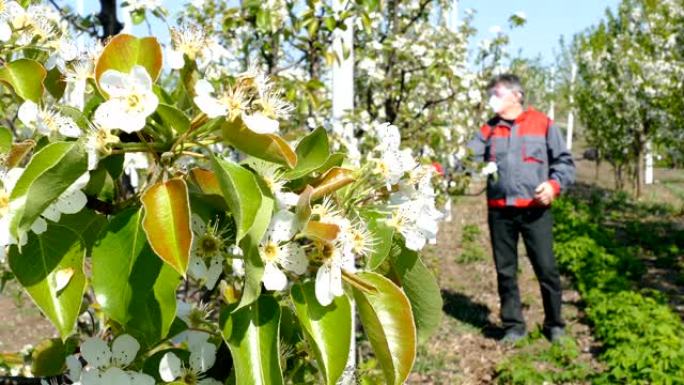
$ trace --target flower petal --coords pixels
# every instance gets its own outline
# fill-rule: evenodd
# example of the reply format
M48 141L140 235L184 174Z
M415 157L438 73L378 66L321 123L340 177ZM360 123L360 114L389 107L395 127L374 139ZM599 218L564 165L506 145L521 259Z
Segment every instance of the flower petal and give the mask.
M291 239L294 235L296 231L296 218L295 214L287 210L279 210L273 217L266 234L266 238L276 243L282 242Z
M77 190L67 195L60 196L56 202L56 207L59 212L66 214L74 214L79 212L86 206L87 202L87 197L81 190Z
M155 385L155 380L153 377L143 373L133 372L128 372L128 373L130 380L131 385Z
M139 342L133 337L127 334L123 334L115 339L112 345L113 363L121 367L126 367L135 359L140 348Z
M286 269L296 274L301 275L306 272L308 265L308 259L303 249L294 243L289 243L281 247L281 251L279 254L279 263Z
M220 116L225 116L227 113L227 107L216 99L208 95L197 95L193 99L198 108L203 112L210 118L214 118Z
M271 134L279 132L279 122L275 120L269 118L259 112L257 112L251 115L245 114L242 115L242 118L246 126L252 131L259 134Z
M126 372L121 369L117 367L110 367L102 376L101 380L102 384L113 385L130 385L130 378Z
M97 368L102 368L110 364L112 354L110 349L106 342L97 337L90 337L81 344L81 353L83 357L87 362L90 367Z
M98 106L94 114L93 121L99 126L106 129L111 129L120 128L119 116L125 107L120 99L112 99L105 102Z
M138 89L145 90L152 90L152 80L147 70L143 66L139 65L135 65L131 71L130 76L130 80L133 81L133 85Z
M0 41L2 42L6 42L10 40L12 35L12 31L9 25L9 24L2 20L0 20Z
M315 288L315 296L318 301L322 306L326 306L333 302L334 296L332 292L331 286L332 278L331 269L330 265L324 264L318 270L316 275Z
M267 290L277 291L281 291L285 289L287 284L287 278L283 272L273 263L270 262L265 264L264 273L262 279L263 284Z
M223 262L224 258L221 256L216 256L211 259L210 264L205 277L206 281L205 282L205 286L208 290L212 290L216 284L220 276L223 271Z
M168 65L172 69L180 69L184 67L184 57L183 52L174 50L167 50L165 57L166 57Z
M81 377L82 367L81 363L76 355L70 355L66 357L67 375L73 382L77 381Z
M117 70L110 69L107 70L100 76L99 83L103 91L107 93L110 97L122 97L129 94L131 86L129 76Z
M208 371L214 365L216 358L216 352L217 350L215 345L209 342L205 342L191 347L191 352L189 362L190 367L193 371L202 373Z
M38 114L39 109L37 104L30 100L26 100L19 108L18 113L18 117L21 122L25 125L30 127L37 120Z
M170 352L165 354L162 358L160 362L159 371L160 377L163 381L167 382L171 382L182 375L181 360L174 354Z
M208 269L207 268L202 258L195 256L191 256L188 267L188 274L193 278L197 280L202 281L206 279Z

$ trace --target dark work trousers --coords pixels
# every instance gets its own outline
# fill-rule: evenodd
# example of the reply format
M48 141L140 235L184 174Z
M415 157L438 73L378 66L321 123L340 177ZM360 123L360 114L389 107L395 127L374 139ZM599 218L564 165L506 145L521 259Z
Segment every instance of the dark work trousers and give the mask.
M540 285L545 314L544 329L548 331L550 327L563 327L564 323L561 316L561 287L560 278L552 247L552 233L553 219L550 209L546 208L489 208L488 219L492 245L497 274L498 290L501 304L501 318L503 326L506 330L512 329L525 332L525 323L522 312L521 303L517 279L518 257L517 249L519 234L522 236L528 255Z

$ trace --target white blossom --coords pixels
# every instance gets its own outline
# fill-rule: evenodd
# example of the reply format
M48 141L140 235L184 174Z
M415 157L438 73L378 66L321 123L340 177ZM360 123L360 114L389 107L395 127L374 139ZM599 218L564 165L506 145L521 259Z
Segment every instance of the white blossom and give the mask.
M99 106L95 112L94 119L95 123L102 127L113 129L120 129L128 133L139 131L145 127L147 117L155 111L158 105L158 99L152 90L152 80L146 69L139 65L135 65L129 74L110 69L104 72L100 78L100 86L111 98Z

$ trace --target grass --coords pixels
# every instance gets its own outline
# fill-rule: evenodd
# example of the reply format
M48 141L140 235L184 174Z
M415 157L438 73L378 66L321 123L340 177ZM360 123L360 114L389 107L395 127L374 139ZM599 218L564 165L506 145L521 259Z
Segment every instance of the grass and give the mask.
M545 383L558 384L575 383L587 381L595 372L585 363L578 361L580 351L575 341L570 337L566 337L556 344L549 343L543 336L540 328L538 328L521 341L516 344L517 351L497 366L497 380L498 384L514 385L541 384Z

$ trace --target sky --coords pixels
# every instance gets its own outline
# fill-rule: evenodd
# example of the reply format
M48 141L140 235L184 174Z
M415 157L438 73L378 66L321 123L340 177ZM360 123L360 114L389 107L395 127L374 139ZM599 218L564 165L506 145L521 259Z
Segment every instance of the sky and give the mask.
M493 26L500 26L510 37L510 53L515 56L520 51L523 57L534 58L540 55L545 64L555 63L554 51L559 54L559 37L564 36L566 42L570 42L573 35L597 23L603 18L606 8L616 9L620 0L460 0L459 5L459 18L463 17L465 10L469 8L476 10L475 18L473 22L478 31L476 40L495 37L489 30ZM513 14L520 11L524 12L527 17L527 22L524 26L511 30L508 24L508 18Z
M474 25L478 31L474 44L483 39L495 37L489 30L494 26L500 26L510 37L510 53L516 57L519 51L523 57L534 58L540 55L545 64L555 64L555 56L559 51L559 40L562 35L568 43L573 35L595 24L603 18L606 8L615 9L620 0L459 0L459 19L463 18L464 12L470 8L476 10ZM527 22L524 26L511 30L508 24L508 18L513 14L520 11L527 15ZM94 0L83 0L85 7L85 13L99 12L99 2ZM163 0L163 4L174 14L184 0ZM152 28L161 32L159 38L163 41L168 38L168 33L163 24L153 21ZM133 31L137 35L147 35L147 25L135 26ZM65 0L64 2L75 6L77 0Z

